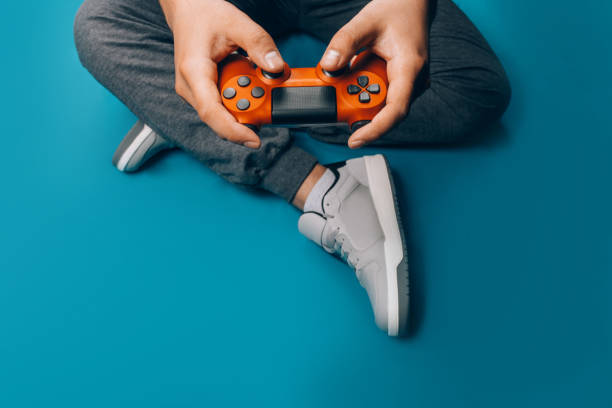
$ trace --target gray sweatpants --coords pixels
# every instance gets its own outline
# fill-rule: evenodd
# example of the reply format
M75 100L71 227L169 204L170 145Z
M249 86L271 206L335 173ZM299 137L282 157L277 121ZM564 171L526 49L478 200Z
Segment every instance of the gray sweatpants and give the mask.
M279 128L263 128L260 133L262 144L256 151L221 139L200 120L195 110L175 93L174 80L173 37L157 0L86 0L77 14L75 24L75 41L81 61L97 80L121 100L132 112L156 131L193 155L214 171L234 183L263 188L290 201L300 185L317 162L314 156L293 144L290 130ZM429 63L424 73L429 79L429 84L414 100L406 118L375 143L381 145L397 145L456 142L486 124L499 118L509 102L510 88L503 68L486 41L465 15L449 0L430 0ZM276 38L296 30L308 33L326 42L368 2L363 0L334 1L326 0L235 0L231 1ZM331 143L346 143L349 134L339 129L313 129L308 130L314 138Z

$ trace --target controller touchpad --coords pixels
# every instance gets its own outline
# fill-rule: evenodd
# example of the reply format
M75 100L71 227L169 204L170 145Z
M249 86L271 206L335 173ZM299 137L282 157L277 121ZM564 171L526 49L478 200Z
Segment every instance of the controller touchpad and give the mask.
M336 93L335 87L330 86L315 86L311 87L280 87L272 89L272 123L281 124L333 123L337 122Z

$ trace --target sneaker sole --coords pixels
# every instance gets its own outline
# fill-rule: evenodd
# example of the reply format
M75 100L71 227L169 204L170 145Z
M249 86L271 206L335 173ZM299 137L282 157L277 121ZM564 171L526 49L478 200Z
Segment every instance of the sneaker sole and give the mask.
M365 161L369 186L374 204L385 238L384 244L387 282L387 331L389 336L397 336L405 333L407 326L409 303L409 279L407 253L396 194L392 176L386 160L383 155L365 156Z
M113 165L120 171L124 172L133 156L147 140L153 132L153 130L141 121L138 121L127 134L114 153L112 160ZM148 142L152 144L153 140Z

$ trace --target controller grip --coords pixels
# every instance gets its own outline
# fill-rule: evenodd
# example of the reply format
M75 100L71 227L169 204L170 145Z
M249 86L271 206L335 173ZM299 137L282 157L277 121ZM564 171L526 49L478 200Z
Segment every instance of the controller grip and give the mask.
M259 132L259 128L256 126L252 124L243 123L243 125L247 127L257 134Z
M372 121L368 120L360 120L351 124L350 128L351 132L352 133L353 133L362 127L370 123Z

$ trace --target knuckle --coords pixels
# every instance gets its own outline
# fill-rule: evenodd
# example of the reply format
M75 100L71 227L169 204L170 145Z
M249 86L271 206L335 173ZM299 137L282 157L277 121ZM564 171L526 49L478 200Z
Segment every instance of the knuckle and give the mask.
M190 98L191 96L188 88L183 84L176 84L175 89L176 94L189 104L192 105L192 102Z
M427 50L424 48L416 48L418 49L411 50L408 55L410 56L410 60L413 62L411 63L415 65L419 68L423 67L427 61L428 55Z
M177 80L176 82L175 80L175 85L174 87L175 91L178 95L183 96L184 92L184 89L181 82Z
M415 62L418 68L421 68L426 64L427 60L427 55L425 54L418 54L415 58Z
M394 105L395 115L392 115L392 122L394 123L398 120L404 117L408 114L409 108L409 95L406 95L406 97L400 100Z
M399 95L394 99L392 103L388 104L389 110L384 122L391 124L404 117L408 114L409 108L409 104L410 96L409 92L405 94Z
M174 88L177 94L184 96L188 93L188 88L185 81L181 78L177 77L175 80Z
M208 121L210 116L209 114L209 110L207 106L203 104L198 104L197 109L198 116L203 122L207 122Z
M404 117L408 114L408 103L401 103L403 104L399 104L397 111L398 115L398 118L396 119L400 119Z
M184 59L180 61L179 61L177 65L177 69L180 75L184 77L189 77L195 73L198 69L199 63L194 59Z

